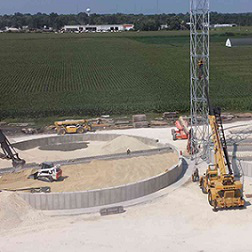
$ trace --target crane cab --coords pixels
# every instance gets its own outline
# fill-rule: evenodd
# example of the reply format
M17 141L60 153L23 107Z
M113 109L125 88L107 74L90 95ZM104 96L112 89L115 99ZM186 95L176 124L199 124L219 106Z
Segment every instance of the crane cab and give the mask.
M209 166L205 174L201 177L200 176L199 184L201 189L203 193L207 193L209 189L209 188L214 186L214 182L219 179L218 172L218 170L216 169L212 169L212 166Z

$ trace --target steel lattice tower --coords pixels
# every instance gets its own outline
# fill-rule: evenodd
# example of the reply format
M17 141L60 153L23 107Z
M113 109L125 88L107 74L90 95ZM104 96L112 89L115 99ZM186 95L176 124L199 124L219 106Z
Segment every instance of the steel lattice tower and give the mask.
M191 78L191 126L192 130L191 147L197 150L192 155L192 159L196 160L201 157L205 157L208 158L209 150L209 134L208 111L206 92L206 88L209 88L209 29L210 22L209 9L209 0L190 0L190 38Z

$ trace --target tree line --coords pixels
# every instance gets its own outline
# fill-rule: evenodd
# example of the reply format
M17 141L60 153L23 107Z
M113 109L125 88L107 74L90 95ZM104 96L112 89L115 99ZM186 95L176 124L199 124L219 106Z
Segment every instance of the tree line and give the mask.
M166 29L171 30L189 29L186 25L190 20L190 16L189 13L183 14L163 14L155 15L133 14L123 14L119 13L115 14L91 14L89 17L86 13L82 12L78 14L70 14L66 15L54 13L48 14L43 13L31 14L26 14L16 13L13 15L4 15L0 16L0 29L4 29L6 27L10 27L21 28L25 26L31 29L40 29L44 27L51 27L54 29L59 29L66 25L83 25L88 24L92 25L107 24L120 24L125 23L134 24L136 30L159 30L162 25L166 25ZM211 24L224 23L234 23L241 26L252 26L252 13L228 14L213 12L211 14Z

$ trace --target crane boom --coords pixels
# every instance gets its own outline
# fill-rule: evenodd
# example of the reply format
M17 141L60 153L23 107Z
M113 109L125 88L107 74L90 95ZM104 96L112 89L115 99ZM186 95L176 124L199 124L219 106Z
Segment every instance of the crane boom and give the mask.
M227 174L227 172L226 168L227 166L228 172L231 176L233 173L230 163L227 148L226 140L222 122L221 113L221 108L217 107L218 108L213 108L211 104L208 92L208 91L207 87L205 91L206 93L207 101L209 109L209 122L212 132L212 140L214 144L214 153L215 163L216 167L215 168L220 170L220 174L225 175L223 174Z

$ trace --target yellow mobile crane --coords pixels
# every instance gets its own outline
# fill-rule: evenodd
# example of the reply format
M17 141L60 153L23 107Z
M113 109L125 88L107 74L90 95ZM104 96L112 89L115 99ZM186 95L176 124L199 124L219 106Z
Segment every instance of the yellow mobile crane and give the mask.
M213 206L215 211L221 208L240 207L244 206L245 202L243 198L243 184L239 181L235 180L232 169L229 159L224 131L222 123L221 114L221 108L212 108L209 99L208 90L206 90L207 97L209 109L209 121L212 132L212 140L214 144L214 164L209 166L205 174L200 179L200 187L204 193L208 193L208 200L210 205Z

